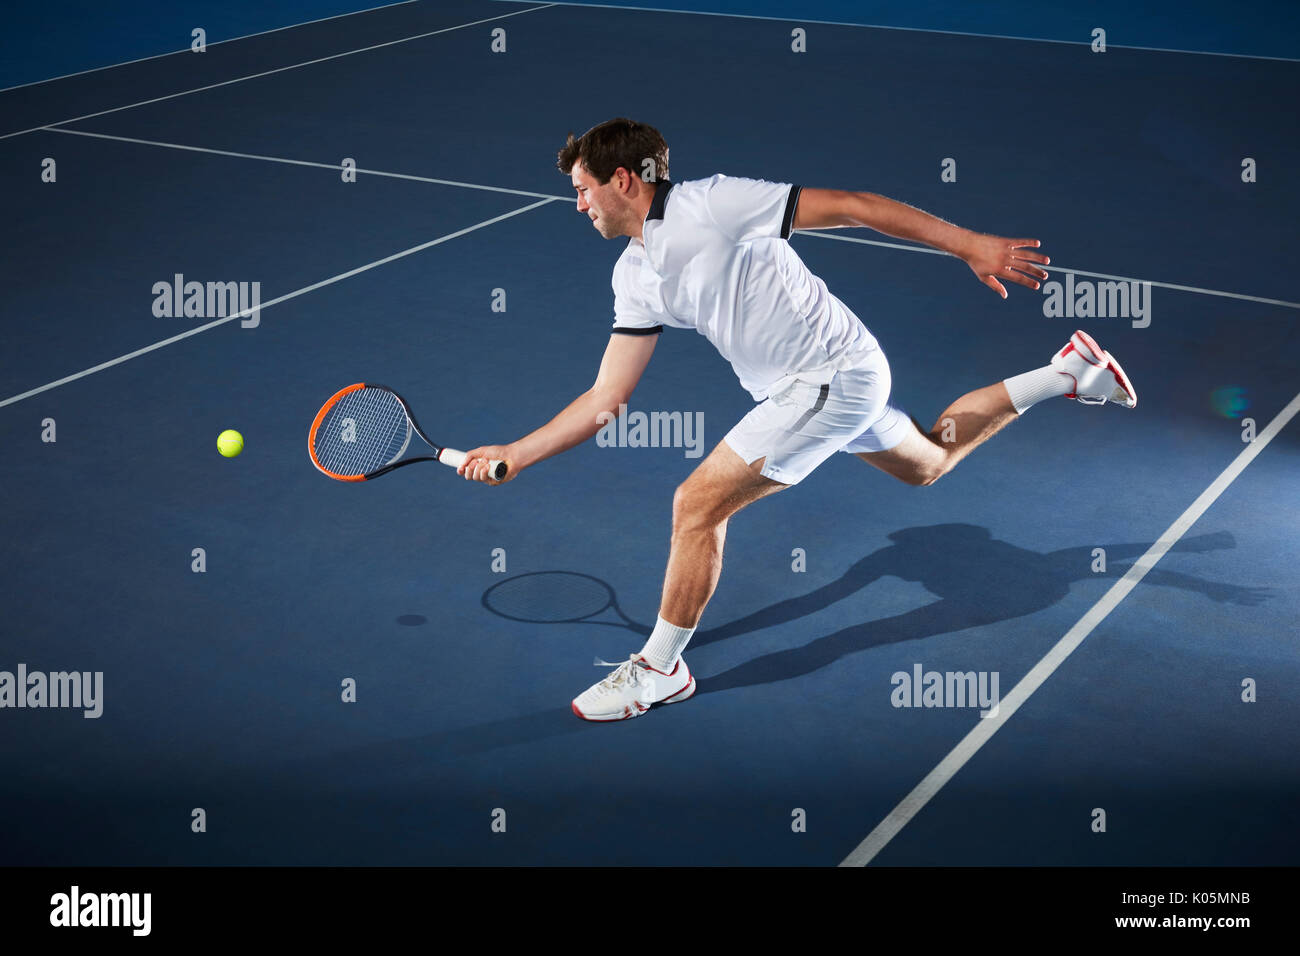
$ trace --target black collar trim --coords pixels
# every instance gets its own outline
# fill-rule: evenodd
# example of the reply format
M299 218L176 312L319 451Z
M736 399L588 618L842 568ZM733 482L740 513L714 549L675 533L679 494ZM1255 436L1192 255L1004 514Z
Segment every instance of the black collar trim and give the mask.
M657 182L654 197L645 221L663 219L666 200L669 192L675 184L669 180L665 179Z

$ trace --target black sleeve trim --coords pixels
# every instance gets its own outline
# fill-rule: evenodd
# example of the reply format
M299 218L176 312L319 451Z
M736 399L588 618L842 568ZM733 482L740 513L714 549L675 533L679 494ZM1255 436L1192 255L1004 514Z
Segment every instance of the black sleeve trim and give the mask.
M781 238L788 240L793 230L793 223L798 201L802 187L798 185L792 185L786 205L781 228Z
M615 327L611 330L613 334L642 335L648 335L661 334L663 330L662 324L657 326L645 328L623 327Z

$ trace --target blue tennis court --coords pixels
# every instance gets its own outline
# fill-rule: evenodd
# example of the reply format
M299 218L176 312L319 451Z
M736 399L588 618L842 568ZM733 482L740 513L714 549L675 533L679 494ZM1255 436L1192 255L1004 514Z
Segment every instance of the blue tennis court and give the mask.
M840 10L810 21L566 4L455 0L397 4L207 47L0 91L0 170L9 240L0 267L4 623L0 672L103 674L98 709L6 706L0 716L0 858L8 865L475 865L1292 866L1300 861L1294 809L1300 790L1300 596L1295 572L1300 456L1297 127L1285 108L1300 92L1293 34L1261 26L1232 51L1176 52L1144 21L1142 41L1096 53L1071 21L1067 41L980 35L974 24L911 30ZM691 447L576 447L497 489L466 483L436 464L401 469L370 485L329 481L308 460L307 429L324 399L350 382L383 381L405 395L431 434L458 448L513 440L541 425L592 383L613 321L610 270L623 245L596 236L554 160L567 135L618 115L654 124L671 145L673 181L728 175L882 193L979 231L1042 238L1053 280L1139 294L1122 314L1054 315L1046 294L1012 286L1005 302L980 286L962 263L863 229L795 233L792 247L876 335L891 360L895 398L928 424L959 394L1042 364L1081 327L1122 360L1142 398L1134 410L1051 401L1030 411L932 487L906 487L845 454L731 520L721 583L686 654L700 687L693 700L608 726L577 721L569 701L642 643L658 612L675 489L701 460ZM668 329L629 406L700 420L705 454L754 404L707 340ZM536 624L495 613L486 594L504 579L566 571L607 585L624 617ZM1001 701L987 717L973 703L900 706L899 681L974 673ZM187 281L257 295L255 317L184 308ZM214 447L224 428L243 434L245 451L227 460Z

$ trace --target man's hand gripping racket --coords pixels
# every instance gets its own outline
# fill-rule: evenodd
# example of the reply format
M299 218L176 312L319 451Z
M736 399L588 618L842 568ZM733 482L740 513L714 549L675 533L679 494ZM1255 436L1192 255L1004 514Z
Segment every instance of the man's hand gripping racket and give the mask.
M361 481L373 479L400 467L419 461L439 461L470 477L465 467L468 463L475 479L489 483L499 483L513 476L505 458L486 458L483 453L495 453L500 446L490 446L468 453L438 445L431 440L416 421L407 402L392 389L382 385L359 383L340 390L327 401L316 415L309 433L308 449L313 465L330 477L344 481ZM433 453L406 457L413 432L431 448Z
M490 484L500 484L513 479L518 472L510 467L510 458L512 451L508 446L491 445L478 447L464 453L464 460L457 468L457 472L467 480L484 482ZM498 464L502 465L502 470L500 475L494 470Z

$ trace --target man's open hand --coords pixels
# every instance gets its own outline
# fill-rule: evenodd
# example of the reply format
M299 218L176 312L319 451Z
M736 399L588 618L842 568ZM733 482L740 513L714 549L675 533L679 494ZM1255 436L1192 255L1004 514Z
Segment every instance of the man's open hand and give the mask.
M1013 282L1035 290L1040 288L1040 280L1046 279L1049 274L1038 266L1048 264L1051 260L1041 253L1026 251L1041 246L1038 239L1011 239L985 234L971 233L958 254L969 266L980 281L1006 299L1006 289L1000 280Z

